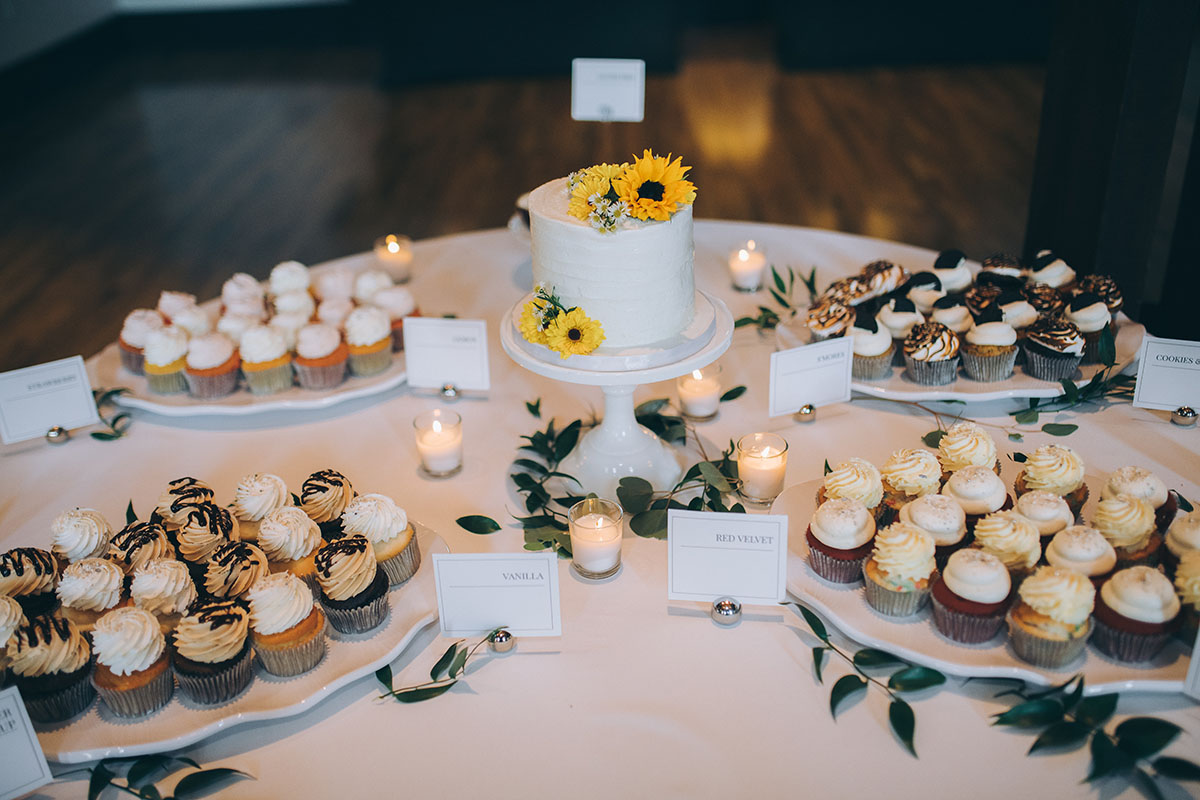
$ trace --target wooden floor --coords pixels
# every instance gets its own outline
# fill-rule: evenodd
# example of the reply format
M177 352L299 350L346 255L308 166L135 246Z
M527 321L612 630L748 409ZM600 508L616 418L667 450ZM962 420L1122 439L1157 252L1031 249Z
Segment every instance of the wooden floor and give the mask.
M386 92L376 88L377 59L369 49L317 47L210 52L126 53L81 75L70 89L32 99L0 121L0 307L4 331L0 371L79 353L89 356L114 338L128 309L152 305L164 287L214 297L225 277L238 270L264 277L275 262L292 258L311 263L365 249L380 232L399 230L418 238L505 224L517 194L587 163L624 158L646 146L685 155L700 188L696 215L816 226L895 239L933 248L959 247L974 255L1021 247L1039 116L1043 69L1025 64L784 73L761 54L769 50L755 35L708 35L688 38L678 73L648 79L645 123L606 125L570 122L568 78L483 80Z

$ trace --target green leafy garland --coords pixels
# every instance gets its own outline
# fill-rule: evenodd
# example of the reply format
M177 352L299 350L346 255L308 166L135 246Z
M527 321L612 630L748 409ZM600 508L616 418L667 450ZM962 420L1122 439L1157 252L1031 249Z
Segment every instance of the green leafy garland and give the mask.
M193 759L181 756L161 755L149 755L140 757L104 759L86 770L90 773L87 799L95 800L109 787L144 800L188 800L206 795L231 781L245 778L254 780L253 776L239 770L230 768L214 768L204 769ZM171 795L164 795L154 782L168 776L187 766L196 770L180 778Z
M131 423L131 415L126 412L119 413L110 417L105 415L105 410L114 404L115 398L130 391L127 387L119 387L112 389L97 389L92 392L100 421L105 429L90 432L90 436L94 439L104 441L114 441L121 438L126 434Z
M398 702L409 704L428 700L442 695L457 683L465 671L467 662L482 646L491 641L505 627L501 626L494 629L473 645L468 647L463 639L454 642L443 654L430 670L430 682L397 689L393 685L393 675L390 665L385 665L375 672L375 677L382 686L385 693L380 695L380 699L391 697Z
M1116 364L1115 338L1111 325L1106 325L1101 334L1098 344L1098 356L1103 368L1080 387L1068 379L1062 379L1063 394L1054 398L1048 398L1044 404L1040 398L1031 398L1027 408L1010 413L1015 422L1022 424L1036 424L1042 411L1059 411L1090 403L1097 403L1107 397L1132 399L1136 380L1134 375L1112 374Z
M810 303L819 295L816 286L816 266L812 268L807 276L797 272L791 267L787 267L787 276L786 280L773 264L771 270L774 287L768 287L769 292L782 309L783 314L766 306L758 305L758 315L751 317L741 317L735 321L735 328L750 326L757 328L760 332L776 328L783 320L783 316L793 316L799 307L795 294L795 285L798 277L806 290Z

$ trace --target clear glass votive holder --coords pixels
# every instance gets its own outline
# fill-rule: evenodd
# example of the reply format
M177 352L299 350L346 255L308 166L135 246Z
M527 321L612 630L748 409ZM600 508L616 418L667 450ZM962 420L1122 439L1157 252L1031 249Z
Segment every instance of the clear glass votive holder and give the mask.
M568 512L569 533L572 551L572 566L581 577L592 580L604 579L614 574L620 569L622 530L622 509L615 501L599 498L587 498L573 505Z
M715 418L719 407L722 387L720 379L722 370L720 365L714 363L677 378L676 385L681 410L684 416L694 421L706 421Z
M728 263L733 289L748 293L758 291L762 286L765 268L767 264L766 254L763 248L754 240L748 240L730 253Z
M392 277L397 284L407 283L411 277L411 268L413 260L412 240L406 236L394 234L388 234L375 240L374 247L374 253L379 266Z
M415 418L413 423L415 440L421 463L421 469L428 476L438 478L450 477L461 471L463 459L463 431L461 416L452 411L440 408L423 413Z
M785 439L773 433L753 433L742 437L736 445L740 496L751 502L762 505L770 504L783 490L786 471L788 445Z

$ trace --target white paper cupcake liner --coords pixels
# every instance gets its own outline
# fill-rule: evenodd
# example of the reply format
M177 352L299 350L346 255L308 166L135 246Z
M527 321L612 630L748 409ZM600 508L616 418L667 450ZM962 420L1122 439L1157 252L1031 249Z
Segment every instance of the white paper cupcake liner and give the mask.
M893 355L891 350L876 356L866 356L854 355L852 363L852 378L856 380L880 380L885 378L890 374L893 363Z
M258 395L277 393L291 387L293 382L293 370L291 362L264 370L243 370L247 386L252 393Z
M111 689L92 684L103 701L116 716L128 718L147 715L165 706L170 700L174 691L174 680L171 668L162 670L153 680L143 686L124 690Z
M952 609L939 602L936 596L932 597L932 606L935 625L942 634L953 641L970 644L990 641L999 633L1005 622L1005 616L1002 610L989 615L969 614Z
M251 681L253 656L251 648L245 647L240 657L233 664L218 672L207 675L191 675L177 669L173 670L181 692L190 699L200 704L213 705L229 701L242 692Z
M317 390L335 388L345 381L347 370L346 360L339 363L322 366L313 366L294 363L297 381L302 388L310 390Z
M354 634L366 632L380 625L386 617L389 608L388 595L386 591L366 605L357 608L345 609L334 608L328 605L322 596L321 605L331 624L339 633Z
M393 357L393 352L391 348L386 347L377 352L360 354L351 353L349 357L349 366L351 374L358 377L363 377L378 374L386 370L391 364Z
M810 546L809 553L810 565L819 576L835 583L854 583L862 579L862 568L867 556L851 560L836 559Z
M1014 347L1010 352L985 356L973 354L964 350L960 353L965 373L972 379L981 382L993 382L1007 379L1012 375L1018 352L1018 348Z
M866 600L870 606L884 615L896 617L904 617L917 613L924 605L930 594L930 588L908 591L897 591L889 589L864 575L864 584Z
M149 390L158 394L176 394L188 391L188 386L184 370L181 370L167 374L154 374L149 372L145 373Z
M1077 370L1082 359L1082 355L1069 355L1065 354L1054 356L1043 354L1032 348L1025 349L1026 356L1025 371L1033 377L1042 380L1056 381L1072 378Z
M1083 636L1062 640L1057 640L1036 636L1027 632L1012 622L1010 611L1008 618L1009 635L1014 650L1019 658L1035 666L1055 669L1063 667L1073 662L1081 655L1094 628L1094 623L1089 619L1089 632Z
M288 648L268 648L260 646L255 649L264 669L275 676L288 677L298 675L313 669L325 657L326 645L324 628L318 635L307 641Z
M402 584L411 578L416 572L420 565L421 558L417 536L414 530L409 543L401 552L394 556L379 563L379 567L383 569L388 578L390 586L394 587Z
M201 399L213 399L229 395L237 388L239 371L235 369L229 372L217 375L206 375L196 376L185 372L185 377L191 396Z
M1169 631L1153 634L1142 634L1119 630L1097 619L1092 638L1093 645L1101 652L1119 661L1130 663L1139 663L1152 660L1165 646L1172 635Z

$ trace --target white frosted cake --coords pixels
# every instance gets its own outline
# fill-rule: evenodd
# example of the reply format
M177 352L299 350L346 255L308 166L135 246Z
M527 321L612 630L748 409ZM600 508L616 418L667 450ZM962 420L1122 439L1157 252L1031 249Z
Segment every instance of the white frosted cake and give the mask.
M691 204L680 207L666 221L630 221L616 231L604 232L568 213L567 177L548 182L532 192L529 201L533 275L534 282L552 290L566 307L579 306L604 327L604 348L642 347L673 338L682 332L692 321L695 310L693 255L693 220Z

